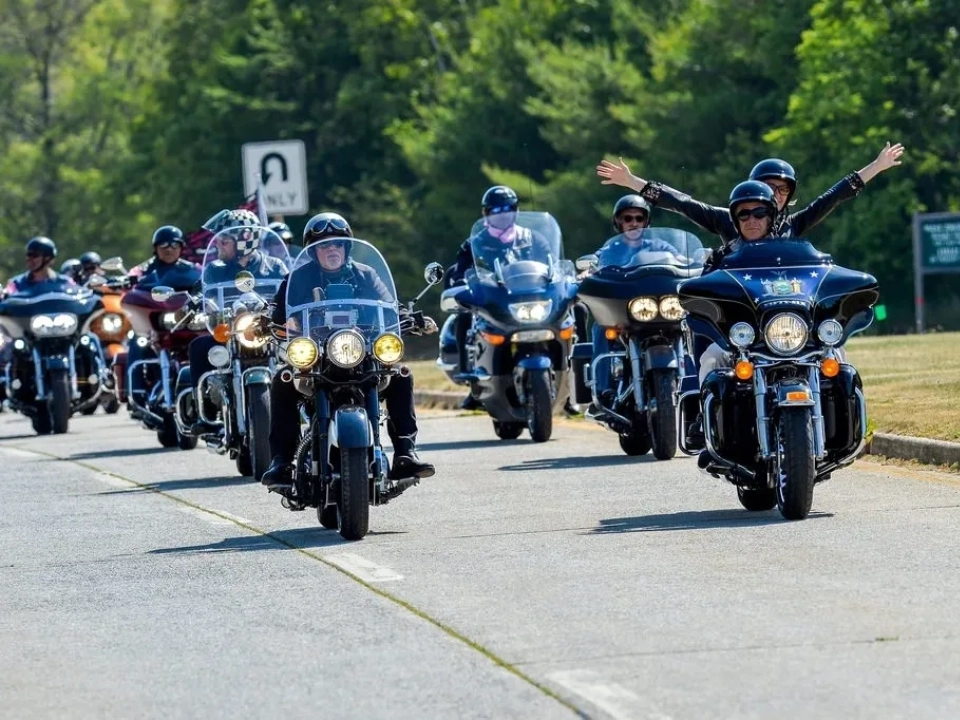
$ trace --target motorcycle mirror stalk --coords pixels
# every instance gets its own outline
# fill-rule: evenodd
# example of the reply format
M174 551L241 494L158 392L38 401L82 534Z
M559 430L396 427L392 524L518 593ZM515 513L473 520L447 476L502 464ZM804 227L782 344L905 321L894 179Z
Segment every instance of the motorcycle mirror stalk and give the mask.
M425 267L423 276L427 286L412 300L408 304L408 309L412 310L414 305L428 292L430 288L440 283L445 273L442 264L435 262L431 262Z
M102 269L110 272L119 272L125 274L128 272L124 267L122 257L118 256L113 256L102 261L101 266Z
M593 271L599 266L599 257L595 254L588 254L577 259L575 265L577 271L580 272Z

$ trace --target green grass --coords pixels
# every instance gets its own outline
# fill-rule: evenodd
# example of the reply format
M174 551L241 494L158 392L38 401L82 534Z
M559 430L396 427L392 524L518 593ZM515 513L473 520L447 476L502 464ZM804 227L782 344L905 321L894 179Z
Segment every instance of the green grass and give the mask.
M960 441L960 333L934 333L936 334L862 338L852 340L847 346L849 360L857 367L863 378L870 427L872 431ZM464 393L465 389L450 382L431 360L409 362L419 389L449 391Z

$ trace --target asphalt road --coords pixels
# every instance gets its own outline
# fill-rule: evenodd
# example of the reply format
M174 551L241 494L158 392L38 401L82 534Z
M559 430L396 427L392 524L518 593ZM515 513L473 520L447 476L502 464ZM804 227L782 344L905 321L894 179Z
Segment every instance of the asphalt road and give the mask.
M443 413L422 416L421 453L437 464L439 474L385 507L372 509L371 535L350 544L318 526L314 512L290 513L259 485L236 476L232 462L204 451L163 450L151 434L121 415L74 418L67 436L36 438L25 418L3 413L0 427L0 718L241 718L252 717L373 718L600 718L669 720L717 718L960 718L960 481L957 476L862 462L818 487L810 519L788 524L775 512L749 513L739 508L733 487L699 473L689 457L666 462L623 457L612 434L582 423L562 422L550 443L496 441L487 418Z

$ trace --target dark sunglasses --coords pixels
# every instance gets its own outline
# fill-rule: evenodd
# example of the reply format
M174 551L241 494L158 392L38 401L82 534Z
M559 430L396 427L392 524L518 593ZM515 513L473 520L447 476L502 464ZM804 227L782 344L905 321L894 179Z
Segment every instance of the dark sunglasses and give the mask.
M321 249L326 249L330 247L338 248L342 249L346 247L347 242L342 240L332 241L323 242L317 246Z
M309 236L323 235L330 227L341 232L349 230L349 226L345 221L338 218L333 218L331 219L324 219L315 223L310 229Z
M42 255L38 253L32 252L28 252L30 253L26 253L26 258L35 258L42 257Z
M170 242L166 242L160 243L155 247L162 248L182 247L183 243L175 241Z
M750 218L761 219L771 217L772 214L769 208L765 207L759 207L749 210L745 209L737 211L736 218L740 221L744 221Z
M645 214L632 215L624 214L619 217L621 222L645 222L649 217Z
M517 211L517 206L511 206L507 206L495 207L490 209L490 214L499 214L507 212L513 212Z

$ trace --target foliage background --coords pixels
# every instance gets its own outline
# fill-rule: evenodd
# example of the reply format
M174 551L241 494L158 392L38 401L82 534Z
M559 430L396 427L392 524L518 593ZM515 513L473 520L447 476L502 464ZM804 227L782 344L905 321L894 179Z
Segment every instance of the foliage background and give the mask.
M905 164L876 178L859 198L838 210L812 237L841 262L878 275L890 316L882 331L908 331L913 316L910 217L914 211L960 211L960 0L327 0L0 0L0 275L19 271L22 245L32 235L49 234L61 247L60 261L90 248L137 262L148 254L152 228L170 222L192 230L217 210L241 201L241 144L297 137L306 142L311 208L340 210L388 256L406 296L419 290L422 263L436 259L448 265L478 211L480 195L494 181L514 184L526 208L551 211L564 229L568 257L593 250L610 234L609 210L622 191L600 185L593 170L600 158L622 155L638 175L667 183L717 205L763 156L781 156L793 163L802 179L797 200L803 205L847 173L869 163L887 140L906 144ZM960 328L960 294L947 276L928 279L930 323ZM654 222L690 228L679 216L659 212ZM298 232L307 217L286 218Z

